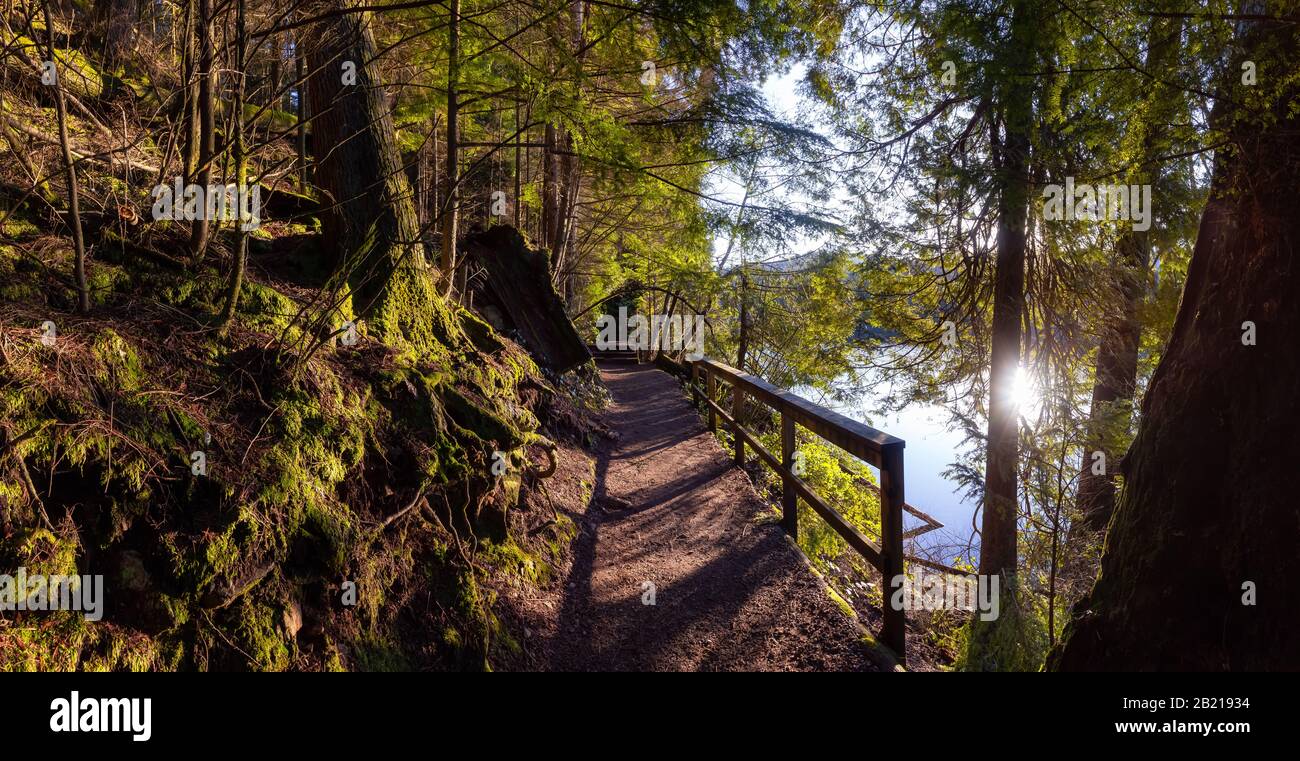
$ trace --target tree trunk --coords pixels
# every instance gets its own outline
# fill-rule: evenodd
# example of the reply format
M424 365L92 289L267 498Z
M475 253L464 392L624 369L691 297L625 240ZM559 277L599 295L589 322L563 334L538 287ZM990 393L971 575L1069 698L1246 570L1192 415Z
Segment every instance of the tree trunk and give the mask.
M1017 602L1018 526L1019 409L1014 391L1021 357L1021 323L1025 310L1026 227L1031 188L1030 139L1034 123L1035 79L1022 74L1040 65L1036 6L1030 2L1017 2L1013 7L1004 71L1000 71L997 96L1003 134L994 147L995 179L998 197L998 221L994 278L987 434L979 574L998 578L1001 600L1001 616L989 621L972 616L964 661L967 670L1012 670L1025 667L1020 656L1024 621Z
M196 52L195 32L197 0L186 0L185 7L182 56L183 94L182 159L185 183L193 183L198 164L199 144L199 120L197 114L197 92L195 56Z
M263 104L272 105L278 110L284 110L284 95L281 91L280 85L283 79L284 37L282 33L270 36L271 62L267 78L268 82L265 92L257 100Z
M456 328L430 324L435 316L435 297L419 236L419 226L407 178L400 161L391 111L375 65L376 45L363 13L338 14L316 25L307 44L310 70L310 98L316 115L312 118L315 184L331 197L334 208L323 220L324 239L337 245L337 271L351 287L355 315L365 317L376 334L405 339L416 345L430 345ZM343 85L341 74L345 61L355 65L356 84ZM322 9L342 9L342 0L330 0Z
M247 162L244 136L243 109L247 79L246 73L247 59L246 49L245 0L236 0L236 51L239 80L235 90L233 126L234 135L233 149L237 184L242 194L246 188ZM242 202L237 220L238 238L236 253L229 272L226 298L220 322L221 335L225 335L233 321L237 308L246 266L249 234L245 227L249 220L242 216L243 206ZM252 209L253 214L259 214L260 210Z
M194 260L201 260L208 245L210 226L208 218L211 206L207 198L207 190L212 182L212 165L215 159L214 48L214 20L210 0L198 0L196 23L199 33L197 101L194 113L198 123L198 137L197 168L194 182L204 189L205 207L192 223L189 244Z
M448 84L447 94L446 161L446 177L445 210L442 216L442 241L440 268L445 279L444 286L447 292L451 292L456 264L456 245L458 234L459 174L458 107L459 67L459 26L460 0L450 0Z
M572 289L569 274L571 270L570 253L579 187L576 158L572 153L573 145L571 135L566 131L561 133L564 150L558 163L559 180L557 183L559 204L557 209L556 238L552 248L552 281L564 295L566 302L571 301Z
M430 152L432 165L431 169L430 194L428 209L426 216L430 221L430 225L436 225L438 217L441 213L441 203L439 195L441 184L440 178L442 171L440 167L438 145L439 119L436 113L434 119L432 135L430 142L432 147Z
M557 163L555 155L558 131L554 125L548 123L545 128L543 156L543 168L542 209L541 222L543 247L550 249L553 261L555 254L554 249L558 241L559 211L559 188Z
M75 165L71 153L67 123L67 110L63 92L62 71L56 70L55 99L60 145L69 195L69 221L73 236L74 246L74 281L78 296L78 312L84 315L90 311L89 289L86 269L86 250L80 217L79 188ZM54 32L49 5L51 0L44 0L42 7L47 36L49 61L58 61L54 39Z
M1294 429L1300 410L1295 381L1300 372L1295 336L1300 334L1300 208L1295 189L1300 186L1300 117L1288 105L1300 96L1300 86L1278 75L1273 108L1240 113L1224 128L1233 146L1217 154L1211 196L1204 211L1173 335L1143 401L1140 429L1124 461L1125 485L1108 531L1100 576L1091 593L1078 603L1062 644L1048 658L1049 669L1166 670L1293 669L1300 665L1300 630L1293 621L1300 604L1300 556L1297 552L1296 463L1300 461L1300 438ZM1300 47L1293 24L1249 22L1242 40L1243 58L1262 62L1279 75L1300 68ZM1225 79L1235 99L1244 96L1236 82L1240 58ZM1257 345L1246 345L1244 322L1255 324ZM1257 585L1258 607L1246 596Z
M739 321L736 368L744 373L748 349L749 338L748 299L748 278L743 265L742 266L740 277Z
M1009 76L1002 101L1005 133L1001 148L1001 164L998 171L999 207L992 329L988 433L979 573L989 575L1014 575L1018 564L1017 542L1018 436L1018 411L1014 391L1021 350L1021 322L1025 304L1024 281L1027 213L1030 193L1028 166L1034 89L1032 77ZM1034 21L1024 4L1015 5L1009 47L1024 71L1037 62L1030 38L1034 33Z
M514 190L513 201L514 205L513 212L514 227L522 232L521 213L522 206L521 167L521 129L519 95L515 93L516 100L514 106L514 119L515 135L513 172Z
M1150 243L1147 231L1127 230L1115 245L1120 267L1118 286L1120 301L1119 311L1098 347L1088 430L1077 495L1077 506L1086 528L1103 530L1113 511L1116 491L1116 470L1130 425L1137 375L1138 352L1142 327L1137 313L1146 293L1149 274ZM1143 114L1134 126L1145 131L1139 166L1147 175L1135 178L1157 187L1161 155L1169 144L1165 132L1178 116L1176 105L1182 96L1162 81L1152 85ZM1158 18L1150 21L1145 69L1149 71L1172 71L1176 62L1183 22L1181 18ZM1104 472L1094 472L1095 452L1103 453ZM1152 195L1154 205L1165 194L1157 192Z
M412 170L414 176L412 180L412 189L418 224L423 232L428 221L429 196L428 187L430 181L429 168L429 158L430 148L437 149L430 139L425 139L417 149L414 155Z
M296 34L294 43L295 63L295 77L297 94L296 113L296 138L295 143L298 167L300 191L305 192L309 181L307 157L307 145L306 124L308 116L308 84L306 80L306 54L302 48L302 38L301 34Z
M561 140L564 151L559 163L559 180L557 187L559 206L557 213L557 238L552 251L553 276L563 295L567 304L574 300L575 285L573 281L571 255L576 234L576 215L581 184L580 161L574 150L574 143L570 131L563 130ZM570 8L571 34L578 79L581 80L586 55L585 44L586 0L574 0Z
M1122 269L1119 285L1121 300L1119 311L1098 348L1089 415L1088 431L1077 494L1077 506L1085 526L1095 530L1104 528L1113 510L1116 490L1116 466L1122 453L1116 443L1128 427L1136 384L1137 364L1141 327L1138 317L1138 306L1145 293L1146 271L1149 247L1145 234L1137 232L1123 234L1116 246ZM1103 455L1102 472L1094 472L1098 451Z

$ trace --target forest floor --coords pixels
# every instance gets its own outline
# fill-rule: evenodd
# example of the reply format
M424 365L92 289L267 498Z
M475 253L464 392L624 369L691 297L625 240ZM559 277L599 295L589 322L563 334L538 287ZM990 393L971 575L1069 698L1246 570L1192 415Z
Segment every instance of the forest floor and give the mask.
M614 434L597 455L593 498L581 517L567 574L527 616L544 641L529 667L556 670L878 670L879 659L856 622L843 612L771 518L772 508L756 493L746 474L733 466L672 377L650 366L612 360L601 362L601 374L613 397L603 422Z

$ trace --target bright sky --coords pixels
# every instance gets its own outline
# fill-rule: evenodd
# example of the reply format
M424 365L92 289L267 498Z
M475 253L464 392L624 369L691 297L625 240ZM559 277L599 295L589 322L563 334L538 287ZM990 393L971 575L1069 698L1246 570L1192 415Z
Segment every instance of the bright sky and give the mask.
M784 74L766 79L761 89L769 108L776 118L795 121L799 112L800 99L797 91L808 67L798 64ZM733 178L719 175L710 177L704 189L711 196L739 204L744 198L744 187ZM789 243L790 255L802 254L816 248L822 241L801 237ZM720 234L712 241L715 261L721 257L727 246L728 240L725 234ZM733 251L733 260L738 257Z

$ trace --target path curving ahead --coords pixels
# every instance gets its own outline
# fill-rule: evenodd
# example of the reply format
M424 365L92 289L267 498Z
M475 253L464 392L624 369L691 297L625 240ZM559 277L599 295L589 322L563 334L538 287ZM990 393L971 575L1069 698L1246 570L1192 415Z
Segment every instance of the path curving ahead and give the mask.
M679 383L658 369L624 360L602 360L600 372L614 399L604 423L619 436L598 458L594 502L589 522L575 541L575 556L564 590L557 630L548 645L548 668L570 670L876 670L859 627L830 599L822 582L812 574L776 524L754 520L770 508L761 501L746 476L734 466L688 402ZM647 605L649 584L653 584L654 605Z

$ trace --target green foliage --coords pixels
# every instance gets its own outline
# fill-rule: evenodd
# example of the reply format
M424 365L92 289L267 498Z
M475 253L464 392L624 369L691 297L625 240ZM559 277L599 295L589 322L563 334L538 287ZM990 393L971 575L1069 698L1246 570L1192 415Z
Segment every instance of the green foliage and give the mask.
M1039 671L1045 659L1049 645L1044 618L1036 605L1028 599L1033 596L1024 590L1013 575L1008 582L1006 576L999 597L1000 610L997 619L985 622L977 615L971 618L963 652L955 665L957 669L971 671Z
M796 462L802 470L801 478L819 495L851 524L868 536L878 539L880 535L880 504L877 479L868 466L814 435L800 428L797 432ZM799 545L818 570L828 577L837 579L847 573L858 579L874 578L879 575L820 516L801 500L799 511ZM780 453L781 449L780 429L760 434L759 439L768 451ZM780 489L779 480L765 468L763 472L771 488Z

